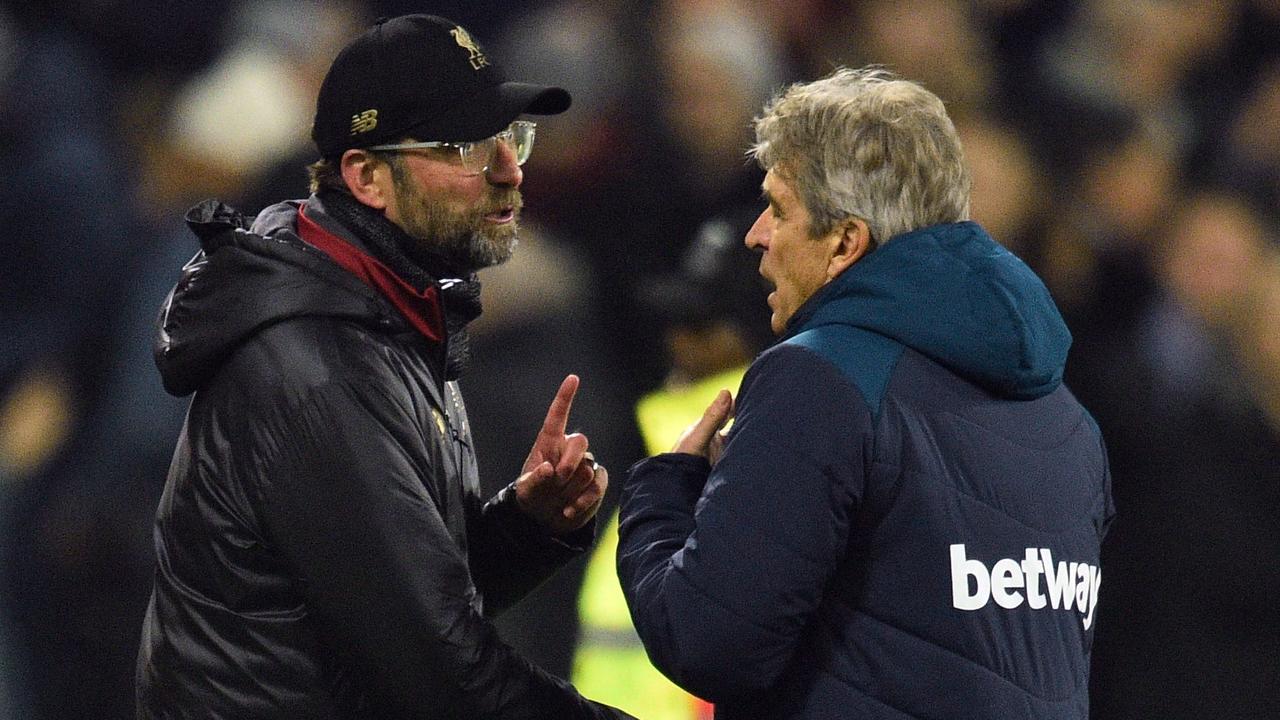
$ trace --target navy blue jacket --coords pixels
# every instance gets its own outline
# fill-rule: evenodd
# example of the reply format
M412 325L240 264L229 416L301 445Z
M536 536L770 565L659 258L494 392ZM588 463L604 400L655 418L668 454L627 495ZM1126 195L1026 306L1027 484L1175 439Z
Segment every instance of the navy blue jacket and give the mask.
M1113 513L1105 451L1097 426L1060 380L1071 338L1045 287L1031 271L972 222L927 227L892 239L815 293L794 315L783 339L758 357L744 378L724 454L713 469L699 456L667 453L636 464L626 482L621 507L619 574L637 631L656 666L681 686L717 704L717 718L1087 718L1089 657L1101 578L1098 547Z

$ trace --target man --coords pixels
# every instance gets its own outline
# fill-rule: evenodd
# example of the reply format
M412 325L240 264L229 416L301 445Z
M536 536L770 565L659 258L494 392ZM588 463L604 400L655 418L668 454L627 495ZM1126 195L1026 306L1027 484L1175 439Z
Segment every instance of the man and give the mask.
M717 704L717 718L1086 718L1089 658L1100 586L1099 543L1112 514L1104 447L1095 423L1060 382L1070 337L1046 290L1030 270L967 218L970 183L954 128L937 96L881 70L839 70L823 80L791 87L769 104L756 124L755 156L764 169L766 207L746 236L746 245L761 252L760 272L774 287L767 300L779 341L752 362L735 401L724 390L668 453L636 464L623 491L618 558L620 578L640 637L656 666L684 688Z
M455 379L465 361L465 327L480 311L475 270L507 259L515 242L523 163L532 146L532 126L518 115L562 113L571 101L565 90L510 82L463 28L436 16L411 15L380 22L348 45L333 62L319 94L313 136L324 160L312 166L313 196L267 208L250 225L225 206L206 202L187 216L203 247L164 304L156 356L167 390L194 394L156 519L157 572L137 666L140 718L599 718L625 715L583 699L567 684L532 666L500 641L488 620L589 545L608 474L591 459L585 435L564 433L578 379L569 375L557 392L518 479L487 503L481 500L470 431Z

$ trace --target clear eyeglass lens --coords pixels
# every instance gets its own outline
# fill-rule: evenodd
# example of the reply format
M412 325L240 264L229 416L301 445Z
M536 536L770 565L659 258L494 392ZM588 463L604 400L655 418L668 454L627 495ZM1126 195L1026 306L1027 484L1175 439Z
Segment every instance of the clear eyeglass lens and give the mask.
M463 143L457 145L461 158L463 168L468 172L474 173L478 173L482 172L487 164L488 153L484 152L483 144L488 140Z
M483 140L460 144L459 149L463 166L468 172L479 173L487 171L493 164L496 157L497 145L499 140L511 147L518 165L523 165L531 154L534 138L535 124L527 121L515 121L511 126L492 137Z

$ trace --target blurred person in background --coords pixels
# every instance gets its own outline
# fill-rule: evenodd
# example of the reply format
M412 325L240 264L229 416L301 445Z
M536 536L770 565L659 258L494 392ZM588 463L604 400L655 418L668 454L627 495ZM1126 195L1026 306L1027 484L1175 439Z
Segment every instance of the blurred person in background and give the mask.
M971 216L1003 245L1029 264L1035 264L1039 238L1043 232L1051 203L1045 196L1045 172L1023 136L1005 124L984 115L973 116L955 123L965 151L966 162L972 174Z
M34 30L55 32L71 40L95 57L94 71L109 78L113 91L142 77L160 76L171 82L177 81L205 67L221 50L222 39L216 31L236 3L250 3L256 0L132 0L128 2L105 2L101 0L63 0L59 2L28 2L24 0L0 0L0 4L9 9L18 24ZM105 119L112 107L100 107L96 118L82 118L91 123ZM134 123L146 124L151 118L133 118ZM73 82L71 92L81 89Z
M991 95L995 77L990 50L975 20L972 4L954 0L870 0L857 4L851 19L860 41L848 45L857 55L859 65L871 62L884 65L900 75L912 77L946 101L949 115L960 120L984 107Z
M574 164L563 166L576 191L558 194L549 218L559 235L580 245L604 291L600 308L615 362L626 366L625 416L639 396L661 384L664 367L661 325L639 306L642 280L655 273L671 271L703 221L756 200L760 173L744 159L752 114L788 74L773 36L744 0L705 2L666 0L638 7L619 2L580 8L583 19L565 27L584 32L548 32L589 59L592 70L578 70L583 83L606 101L601 108L587 110L595 121L572 136ZM564 2L551 17L567 19L577 14L580 3Z
M1036 118L1028 128L1042 143L1039 149L1063 167L1074 167L1080 145L1088 145L1116 118L1134 117L1167 138L1176 154L1189 155L1234 88L1235 72L1211 62L1228 38L1241 3L1216 0L1089 0L1074 5L1064 24L1043 43L1034 63L1035 100L1017 111Z
M174 205L189 206L190 201L165 195L164 188L202 187L205 196L225 197L254 212L291 190L306 192L306 175L298 169L313 150L307 135L315 97L329 63L346 39L368 23L363 5L345 0L238 0L221 28L222 50L210 64L182 81L172 94L164 143L150 135L139 139L149 151L150 177L158 179L157 186L143 190L162 213Z
M643 149L634 147L634 98L638 81L645 14L624 0L559 0L528 9L511 22L498 42L498 50L533 81L561 83L576 98L574 112L555 118L561 131L539 144L547 149L530 158L529 169L541 180L526 193L539 218L552 232L581 247L583 253L591 253L588 241L579 236L596 237L604 224L595 212L583 211L600 205L626 164L618 158L631 158ZM532 57L540 45L549 49L545 56ZM560 192L566 185L575 188L573 193Z
M336 54L335 34L350 35L356 29L342 27L345 5L313 2L313 13L293 18L297 3L240 3L226 19L224 31L237 38L205 73L159 83L153 78L95 86L96 73L73 63L66 67L76 78L56 85L69 94L97 87L92 109L81 110L63 126L69 137L91 140L95 122L118 148L83 166L101 172L92 191L113 231L111 254L87 252L86 243L109 237L101 231L78 230L65 244L94 265L94 277L116 278L98 300L83 303L74 311L110 336L88 344L95 379L89 392L60 381L52 386L78 403L75 436L26 502L12 542L12 569L25 645L25 682L35 699L34 717L126 717L134 715L133 677L138 647L138 627L145 611L155 562L151 535L156 505L187 403L166 394L158 381L150 348L157 307L172 286L172 269L190 259L198 247L179 218L182 211L200 198L235 191L251 183L277 146L306 142L305 123L294 129L262 103L287 104L294 87L309 80L313 97L330 57L308 71L299 44ZM281 26L309 37L283 43ZM110 127L113 121L135 122L126 133ZM101 110L119 103L118 117ZM47 252L59 250L60 243L44 243ZM45 402L45 412L58 409L57 403ZM61 269L79 274L69 262ZM257 124L237 124L245 116ZM227 158L245 160L232 167Z
M177 212L202 196L227 196L246 209L306 193L307 147L257 180L220 177L199 156L220 151L202 139L248 144L269 132L231 137L168 118L177 88L201 82L224 99L241 81L212 85L205 81L245 38L212 29L235 26L231 0L13 2L0 2L14 16L15 38L3 84L25 89L6 98L0 153L52 182L9 194L10 282L5 283L17 339L8 346L15 356L51 358L39 338L85 331L71 364L10 387L5 453L35 470L6 473L16 536L1 541L18 575L7 582L19 601L8 634L17 644L40 643L17 664L27 679L13 683L17 696L38 695L41 711L23 705L22 717L127 716L117 668L136 646L137 584L151 561L150 519L131 509L153 505L160 476L147 468L166 464L184 404L160 392L143 341L172 268L196 249ZM784 77L817 77L842 60L896 64L900 55L973 59L963 42L974 26L993 57L1000 117L1015 129L1041 167L1048 233L1031 227L1023 241L997 235L1046 278L1076 337L1066 376L1078 394L1117 405L1127 402L1126 370L1144 363L1134 338L1150 293L1163 291L1159 230L1138 254L1111 238L1109 214L1079 201L1083 172L1097 164L1116 206L1134 199L1168 217L1184 199L1179 182L1209 182L1254 200L1253 212L1276 219L1274 69L1280 55L1280 5L1272 0L1109 4L1120 11L1098 21L1103 4L980 0L955 28L935 24L953 5L897 15L905 47L878 38L866 39L855 21L861 4L834 0L706 0L682 5L737 7L782 55ZM662 187L662 176L647 176L653 133L638 132L655 111L652 50L668 30L657 3L453 0L434 7L483 35L516 37L498 52L536 81L567 86L579 101L538 139L525 186L531 211L552 237L586 249L592 278L609 271L611 251L594 253L589 240L612 241L656 206L629 200L636 185ZM634 355L606 342L607 363L633 378L616 397L580 396L630 427L634 399L664 379L658 325L652 341ZM1095 151L1127 138L1133 114L1190 119L1172 161L1113 163ZM1203 429L1164 414L1140 413L1139 433L1194 445ZM981 133L962 136L975 174L973 217L983 223L999 223L984 207ZM419 9L410 0L369 0L365 18ZM177 143L172 165L138 148L158 137ZM628 315L597 313L604 335L626 335ZM303 37L314 15L271 2ZM1262 323L1270 296L1259 288L1251 295L1249 316ZM90 248L65 268L51 273L62 247ZM1080 63L1094 69L1073 73L1085 87L1073 88L1055 68ZM81 212L87 185L109 212ZM1103 406L1099 419L1106 433L1126 414ZM1257 332L1254 350L1264 356L1280 333ZM96 482L123 468L148 482ZM1202 380L1193 385L1213 403L1223 384ZM513 338L519 319L477 343ZM477 446L506 430L474 427ZM143 198L132 211L112 200L134 192ZM1115 465L1129 464L1124 441L1110 452ZM257 57L276 57L294 41L285 39ZM556 635L549 618L528 637ZM855 53L869 43L887 46L883 55ZM1172 543L1184 541L1185 529L1167 524ZM593 443L605 451L603 428L593 424ZM202 105L193 93L172 112ZM501 372L488 353L479 372ZM948 67L952 60L934 59L921 72ZM202 122L236 124L206 110ZM563 667L563 635L550 655ZM178 143L175 131L184 123L191 141ZM1021 173L997 165L990 168L1011 179ZM958 115L967 115L946 93L938 92ZM1113 532L1107 545L1119 548L1125 534ZM1138 95L1124 88L1135 81L1147 87ZM1113 622L1101 621L1102 648ZM127 271L107 272L117 256ZM974 74L968 67L950 67L960 77ZM972 118L956 117L962 134ZM1125 705L1144 718L1136 699ZM1007 208L1014 198L989 198ZM1268 397L1250 384L1249 397ZM154 448L138 455L135 442Z
M9 376L22 372L14 359L5 360L4 379L0 396L0 441L4 447L0 452L0 548L11 546L14 498L32 470L26 468L42 464L48 452L45 448L55 445L62 439L65 413L58 407L67 404L65 400L51 402L43 397L44 391L31 391L28 387L38 388L43 383L29 379L15 381ZM0 558L0 717L15 717L30 714L25 699L25 677L21 669L26 663L25 654L14 633L12 601L10 595L9 554L7 550ZM8 99L11 75L20 41L8 13L0 9L0 99ZM44 421L34 422L28 417L32 405L55 410ZM0 152L8 156L11 133L5 131ZM5 319L5 340L10 342L15 329L7 328L14 321ZM28 450L31 444L27 438L39 440L34 446L39 452ZM34 434L26 431L31 427L39 429ZM32 397L34 401L24 399L24 395Z
M1280 544L1274 510L1280 502L1280 413L1280 364L1276 328L1280 326L1280 255L1273 228L1239 196L1210 187L1180 197L1163 227L1162 242L1151 247L1147 256L1152 282L1131 313L1133 318L1105 344L1086 348L1085 367L1070 368L1094 398L1094 409L1107 432L1115 476L1114 494L1122 515L1102 551L1111 578L1094 660L1093 694L1095 718L1266 718L1280 713L1280 615L1273 600L1280 592L1280 572L1258 559Z
M1274 422L1277 318L1273 301L1280 274L1274 260L1275 225L1227 187L1259 200L1266 192L1265 112L1267 62L1251 57L1257 50L1237 46L1266 27L1255 22L1242 34L1251 3L1095 3L1058 37L1075 39L1045 46L1050 81L1036 142L1057 169L1057 210L1039 246L1040 269L1077 332L1066 379L1097 418L1108 440L1118 518L1102 548L1103 563L1111 569L1107 602L1100 611L1091 682L1094 718L1269 718L1280 706L1275 673L1280 615L1264 597L1274 597L1280 574L1253 566L1255 548L1276 546L1274 524L1263 517L1276 504L1277 432ZM1249 145L1211 131L1248 127ZM1222 47L1221 24L1234 15L1233 45ZM1217 189L1196 190L1196 182L1217 182Z
M601 291L579 247L555 235L531 217L522 220L519 249L507 263L484 271L484 313L468 326L472 358L459 382L467 399L467 412L486 497L501 490L502 468L521 466L524 449L511 442L512 436L540 424L539 408L546 388L556 386L567 368L590 381L590 391L574 399L574 427L591 428L591 448L597 455L626 461L644 455L635 426L618 408L624 394L626 366L611 360L595 294ZM588 556L577 557L516 605L494 620L501 637L523 656L559 678L570 679L579 626L577 598ZM609 518L616 507L616 488L611 485L600 506L600 518ZM562 131L556 124L545 121L538 126L542 138ZM604 702L615 704L579 686L579 692ZM545 182L531 171L525 184Z
M662 385L641 397L633 410L649 455L670 447L724 386L737 386L752 358L771 341L763 292L754 257L740 242L755 216L745 211L707 220L689 245L675 273L655 275L644 282L640 301L644 311L659 319L663 329L668 371ZM632 624L616 569L617 515L612 517L589 563L578 604L581 615L581 635L574 663L573 682L581 691L648 720L691 720L711 717L713 706L670 683L650 662Z
M1255 82L1234 114L1226 123L1223 135L1211 164L1213 171L1212 177L1220 183L1229 185L1252 199L1260 207L1269 209L1269 221L1280 222L1280 58L1258 73Z
M1076 148L1081 157L1072 165L1074 171L1061 171L1056 179L1058 212L1053 214L1040 239L1041 272L1076 334L1076 361L1091 357L1094 346L1121 344L1154 281L1148 260L1150 248L1160 242L1163 221L1178 203L1180 155L1176 141L1159 127L1145 122L1141 117L1130 115L1097 125L1099 140ZM1076 392L1087 393L1093 385L1087 383ZM1105 373L1106 364L1095 370Z
M111 555L110 549L82 543L87 528L49 516L44 510L63 490L101 402L105 358L116 330L114 299L125 284L124 262L130 242L128 217L119 204L129 189L125 157L111 126L111 80L100 49L56 23L36 25L23 15L0 14L0 156L14 172L26 175L20 186L0 197L0 221L5 229L5 260L0 269L0 601L1 685L15 717L64 717L109 715L129 694L128 676L106 661L126 651L128 640L110 622L108 603L75 601L91 596L94 582L110 576L113 569L95 562ZM77 519L91 513L90 507L78 507Z
M761 27L767 29L789 69L788 78L820 75L828 72L833 66L844 63L850 50L848 31L852 24L852 13L857 4L839 0L746 0L751 13Z
M559 130L529 163L534 183L526 195L549 235L573 245L570 257L587 261L579 266L597 290L593 324L619 381L603 402L630 461L646 454L635 426L635 401L664 382L663 320L652 312L653 283L699 233L698 226L712 216L752 204L758 192L759 171L742 160L752 113L784 75L780 61L775 60L768 29L750 15L751 2L662 2L642 9L624 2L567 2L550 3L523 15L509 25L503 56L528 65L533 78L554 79L575 93L575 111L556 118ZM534 621L575 612L582 568L575 563L499 621L517 646L536 640L531 656L547 661L549 669L562 667L563 653L575 654L553 627ZM597 656L591 644L601 636L595 615L580 618L584 648L578 648L572 678L588 695L605 697L649 718L666 693L674 692L677 704L689 709L688 696L659 677L666 690L655 694L631 683L625 667ZM617 596L617 607L626 614L611 564L615 526L609 525L592 557L593 566L604 559L606 571L593 585ZM538 48L550 45L549 61L522 61ZM645 671L656 675L637 644L634 651ZM602 507L602 517L611 517L615 498L609 496ZM583 588L582 607L590 606L593 590ZM555 600L560 606L543 611L540 604ZM484 432L481 420L474 420L477 436ZM580 331L585 337L594 334L589 324ZM567 271L542 272L550 278Z
M469 327L473 352L468 371L459 381L466 392L474 441L483 469L518 465L520 449L509 442L513 429L537 423L538 392L568 367L590 380L592 393L575 401L575 416L583 427L592 427L592 448L624 465L645 454L627 404L632 368L610 339L615 318L600 310L612 290L593 269L587 245L578 234L598 221L594 210L600 179L617 169L618 143L623 140L619 116L631 68L628 32L634 11L627 3L609 1L538 3L522 7L506 24L495 44L495 54L530 81L563 86L574 96L574 110L545 120L539 125L538 151L529 158L521 191L527 203L519 251L509 262L485 272L485 312ZM562 570L494 622L505 641L531 661L555 675L569 680L579 626L576 602L587 559L585 555L568 563ZM601 505L601 517L608 517L616 505L616 489L611 487Z
M469 425L456 382L468 360L467 324L480 313L478 269L506 261L515 245L523 161L532 149L533 124L516 118L525 113L553 115L568 109L569 95L559 88L507 81L501 69L465 29L437 16L413 15L380 21L348 44L334 60L319 91L312 135L323 160L312 164L313 196L270 206L251 221L215 200L199 204L186 218L203 246L164 303L155 354L167 391L194 395L156 516L156 580L144 623L137 667L139 718L205 714L245 717L625 717L533 666L501 642L489 621L589 544L608 474L592 458L584 435L565 432L578 379L564 378L517 479L484 503Z
M671 450L633 466L622 495L617 568L637 630L656 666L685 689L716 704L717 718L866 717L1087 718L1089 662L1100 589L1099 546L1113 514L1105 452L1097 425L1061 381L1071 336L1040 279L968 218L970 181L954 126L937 95L880 69L840 70L819 81L794 85L771 101L756 124L754 153L765 172L766 207L745 237L746 246L761 252L760 273L775 286L767 301L778 343L754 359L736 401L724 390Z
M708 3L668 0L655 4L652 21L660 31L653 38L653 74L645 107L654 108L646 130L644 176L627 178L631 191L621 196L639 205L625 235L614 239L613 258L602 258L628 306L619 310L640 316L623 341L632 356L648 367L638 390L647 392L662 384L664 328L654 317L638 312L647 290L635 281L653 274L673 271L705 223L714 218L732 217L758 200L761 171L745 158L753 115L789 74L773 33L751 11L750 2L727 0Z

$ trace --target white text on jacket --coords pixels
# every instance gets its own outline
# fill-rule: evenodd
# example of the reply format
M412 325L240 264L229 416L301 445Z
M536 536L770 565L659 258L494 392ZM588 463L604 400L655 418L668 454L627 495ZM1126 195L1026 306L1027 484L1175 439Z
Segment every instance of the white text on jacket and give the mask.
M1010 558L1000 559L989 569L978 559L967 559L965 544L951 544L950 555L953 607L963 610L979 610L991 600L1004 609L1018 608L1025 601L1030 609L1039 610L1045 608L1071 610L1074 604L1076 610L1083 615L1083 628L1091 628L1100 585L1100 568L1086 563L1061 560L1055 564L1049 548L1026 548L1024 558L1020 561ZM1041 590L1041 576L1044 580L1045 594ZM1025 595L1017 589L1025 589Z

